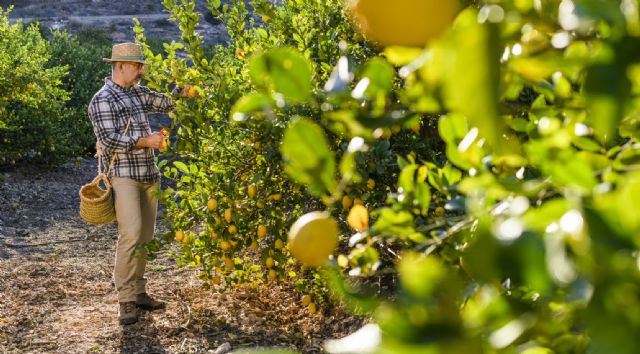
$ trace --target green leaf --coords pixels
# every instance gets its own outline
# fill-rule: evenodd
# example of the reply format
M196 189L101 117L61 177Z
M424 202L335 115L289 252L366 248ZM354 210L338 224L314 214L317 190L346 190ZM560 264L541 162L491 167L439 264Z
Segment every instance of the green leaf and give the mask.
M506 123L499 113L500 57L504 48L500 44L498 28L493 24L479 24L477 20L477 11L468 9L460 14L447 49L450 53L450 63L447 69L445 84L445 91L447 99L447 104L453 111L461 113L469 119L470 126L478 128L480 136L484 137L491 146L500 154L519 154L519 148L515 139L505 139L504 136L508 133Z
M416 298L422 300L428 300L438 288L440 284L447 276L447 270L438 258L432 257L424 257L415 253L406 253L403 257L398 266L398 272L400 277L400 281L404 289L410 294Z
M286 100L296 103L300 103L311 99L311 81L313 73L309 61L299 52L292 48L276 48L260 54L252 58L249 63L249 70L250 76L254 84L264 87L276 93L282 94Z
M374 58L365 64L362 74L362 79L356 86L352 94L354 98L358 99L362 98L371 99L381 96L387 95L391 91L395 74L395 72L391 66L384 60L380 58Z
M237 101L232 108L231 115L232 120L238 122L244 121L253 116L260 118L264 116L264 114L259 114L271 111L274 102L269 96L262 93L253 92L244 96Z
M176 161L172 164L180 170L186 174L190 174L190 171L188 166L184 163L180 161Z
M401 211L396 212L389 208L377 209L378 218L373 227L380 233L387 234L398 237L401 239L409 239L415 242L423 242L426 238L415 230L413 217L409 212Z
M308 185L313 195L320 196L327 192L331 194L334 192L336 185L335 177L336 169L333 152L330 150L328 142L321 127L307 118L296 118L289 126L285 132L281 149L285 166L285 170L290 177L299 182Z

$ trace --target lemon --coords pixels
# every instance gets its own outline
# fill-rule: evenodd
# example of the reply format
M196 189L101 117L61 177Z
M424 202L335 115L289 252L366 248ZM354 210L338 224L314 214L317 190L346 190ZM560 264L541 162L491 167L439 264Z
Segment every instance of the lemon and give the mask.
M357 204L351 210L348 215L347 220L348 224L356 231L361 232L368 228L369 219L367 210L364 206Z
M277 272L275 270L271 269L268 272L268 279L272 280L276 278L277 276Z
M353 203L353 200L348 195L344 195L342 199L342 205L343 209L347 209L351 207Z
M251 249L254 250L258 250L258 243L255 241L253 241L250 246Z
M256 186L252 184L253 185L248 186L247 193L250 199L255 197L257 191Z
M221 277L218 275L211 277L211 283L216 285L221 283L222 281Z
M272 268L274 266L275 262L273 259L274 258L269 257L265 260L265 264L268 268Z
M227 222L227 223L231 223L232 217L232 212L231 208L229 208L225 210L224 217Z
M307 306L311 303L311 299L312 300L310 295L304 295L301 300L303 305L303 306Z
M267 234L267 230L266 226L262 225L259 225L257 230L257 234L258 238L262 238Z
M260 209L262 209L264 207L264 203L261 201L257 201L256 203L256 207Z
M367 188L371 190L372 189L374 188L376 184L374 180L370 178L369 178L367 182Z
M317 310L316 305L314 303L310 303L308 306L308 310L310 314L315 314Z
M416 47L424 47L429 41L442 33L451 25L460 7L458 0L397 0L393 1L385 0L349 0L349 6L355 20L369 37L385 46L394 45Z
M232 270L235 268L235 264L233 260L230 258L225 256L223 259L225 266L228 270Z
M342 268L347 268L349 264L349 260L347 256L342 254L340 254L337 258L337 264Z
M230 225L228 228L228 232L232 235L236 234L237 232L237 227L234 225Z
M230 249L231 248L231 244L227 241L221 241L219 245L221 250L226 251Z
M293 256L305 266L316 267L323 265L326 261L328 256L335 250L338 242L338 227L336 221L326 212L315 211L306 214L299 218L292 226L289 232L288 238L289 248Z
M208 210L212 211L216 209L218 205L216 200L212 198L208 200L207 205Z
M271 195L270 194L269 199L273 200L276 201L282 200L281 199L282 197L280 193L275 193Z
M175 233L175 237L176 241L181 242L182 242L182 241L184 237L185 236L183 231L176 231Z
M436 216L441 216L445 214L445 209L442 207L437 207L434 212Z
M283 249L284 245L283 241L279 239L277 239L274 244L274 248L278 249L279 250Z

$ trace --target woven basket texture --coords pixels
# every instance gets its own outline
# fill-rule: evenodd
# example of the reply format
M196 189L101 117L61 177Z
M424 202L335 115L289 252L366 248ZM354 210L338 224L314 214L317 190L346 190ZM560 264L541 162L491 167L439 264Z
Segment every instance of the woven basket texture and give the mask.
M79 192L80 198L80 216L86 221L92 224L99 225L111 223L116 220L113 194L111 185L104 174L99 174L93 181L82 186ZM100 186L100 180L104 183L106 190Z

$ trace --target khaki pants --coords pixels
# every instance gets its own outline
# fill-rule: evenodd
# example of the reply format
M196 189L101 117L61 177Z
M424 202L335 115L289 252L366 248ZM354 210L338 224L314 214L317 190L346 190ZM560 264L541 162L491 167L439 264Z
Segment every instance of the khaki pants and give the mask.
M157 199L152 193L159 188L160 183L141 183L129 178L113 177L111 181L114 193L116 215L118 226L119 237L116 250L114 277L119 302L135 301L137 294L146 292L146 280L144 276L146 261L143 257L147 254L142 251L142 257L136 257L136 247L153 239L157 209Z

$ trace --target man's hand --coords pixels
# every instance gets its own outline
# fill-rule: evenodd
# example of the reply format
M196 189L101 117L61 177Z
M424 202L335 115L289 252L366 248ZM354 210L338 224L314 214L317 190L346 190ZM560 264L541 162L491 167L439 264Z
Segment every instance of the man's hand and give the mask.
M139 138L134 148L150 148L159 149L163 146L163 142L165 138L164 134L160 131L155 132L148 136Z
M198 93L195 87L190 85L186 85L182 90L180 94L180 96L185 97L197 97L198 95Z

